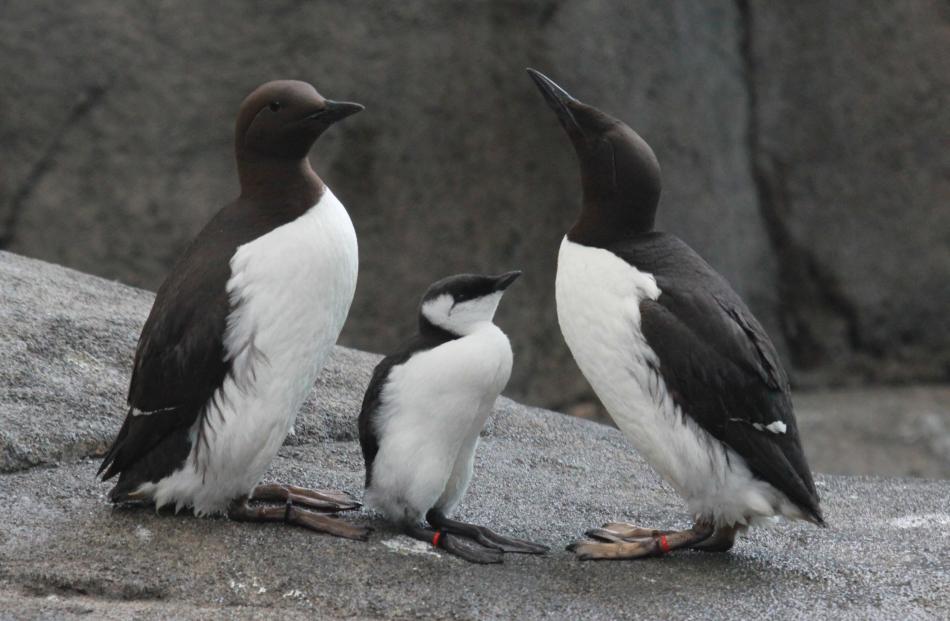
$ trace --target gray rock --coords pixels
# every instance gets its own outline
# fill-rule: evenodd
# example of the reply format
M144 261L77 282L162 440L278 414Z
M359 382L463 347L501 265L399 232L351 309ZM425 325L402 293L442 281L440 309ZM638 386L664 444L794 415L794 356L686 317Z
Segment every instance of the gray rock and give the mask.
M148 293L6 253L0 253L0 373L0 412L3 436L0 498L0 618L75 618L93 613L97 618L298 618L354 616L365 618L708 618L739 619L757 617L875 619L945 616L949 614L950 481L818 476L829 529L798 524L754 532L727 555L687 553L641 562L592 564L576 562L562 547L590 527L614 518L662 527L688 523L680 500L632 450L615 429L500 399L477 455L476 474L461 511L464 518L552 545L547 557L509 557L503 566L472 566L407 539L362 512L351 518L378 527L368 544L344 541L278 525L256 525L110 506L105 499L109 485L95 481L97 459L121 421L126 370L151 297ZM266 478L306 485L360 489L363 462L352 432L359 401L376 356L338 348L300 417L295 438L283 447Z
M103 452L116 431L121 417L130 366L138 335L153 299L150 293L9 253L0 252L0 412L0 472L7 472Z
M738 11L727 1L660 6L645 0L592 3L408 1L231 3L226 11L213 4L181 1L131 3L12 0L0 6L0 51L3 55L0 130L0 236L8 249L155 290L185 244L237 188L231 150L233 118L241 98L260 82L282 75L310 80L326 95L365 102L367 111L330 131L320 142L314 164L349 208L361 242L360 287L342 342L367 350L390 350L413 325L417 300L429 283L451 272L523 268L526 273L500 311L500 322L511 334L518 359L511 393L548 406L570 403L588 392L557 331L552 281L558 244L579 205L579 182L570 145L523 70L528 64L546 70L580 96L630 121L655 147L666 175L660 221L696 247L731 279L775 333L774 263L757 207L746 152L747 101L738 44Z
M904 476L950 479L950 385L930 385L893 388L876 387L812 392L798 392L794 397L797 418L804 441L805 452L812 467L822 472L838 474Z
M849 0L830 3L747 3L747 55L752 78L755 114L753 152L763 211L779 259L783 321L800 378L819 375L826 381L845 378L901 380L945 380L950 372L950 285L950 155L945 138L950 132L950 7L943 1L903 2Z

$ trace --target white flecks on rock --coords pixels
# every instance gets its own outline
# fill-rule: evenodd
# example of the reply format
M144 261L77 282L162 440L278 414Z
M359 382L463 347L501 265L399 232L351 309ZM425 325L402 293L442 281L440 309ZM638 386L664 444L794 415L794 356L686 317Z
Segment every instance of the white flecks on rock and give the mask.
M257 577L252 577L252 586L255 590L255 594L262 594L267 592L267 590L259 581Z
M420 541L414 540L407 537L398 537L382 541L382 544L390 550L403 554L426 555L438 557L442 556L429 545Z
M137 525L135 529L135 535L137 539L143 543L149 543L152 538L152 534L150 530L141 525Z
M931 513L927 514L914 514L893 518L887 522L891 525L900 529L910 529L930 527L936 526L941 527L950 526L950 514Z

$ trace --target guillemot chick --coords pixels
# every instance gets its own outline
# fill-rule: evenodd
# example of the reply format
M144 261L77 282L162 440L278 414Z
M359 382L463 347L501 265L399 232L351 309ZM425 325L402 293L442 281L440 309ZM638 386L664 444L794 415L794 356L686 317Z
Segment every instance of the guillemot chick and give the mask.
M818 495L800 444L786 373L766 332L728 283L695 252L675 236L653 230L660 189L660 169L651 147L626 124L576 99L538 71L527 70L571 140L580 165L583 201L579 217L560 244L555 295L560 328L575 360L611 416L640 454L686 499L695 524L682 532L658 530L622 523L610 523L586 533L594 539L574 543L571 548L582 559L617 559L660 555L682 547L724 552L732 547L736 533L751 524L778 516L823 524Z
M225 513L233 519L248 521L282 521L342 537L364 539L369 531L324 514L360 506L344 492L322 492L286 485L257 485L292 427L298 411L335 343L349 311L356 285L358 264L357 237L345 208L311 168L307 154L320 135L331 125L363 109L359 104L325 99L309 84L297 81L273 81L256 88L242 103L236 122L235 147L241 194L221 209L190 244L160 288L138 342L128 396L129 413L99 470L104 480L120 475L109 497L114 502L138 501L192 508L196 515ZM281 502L280 506L250 505L248 500Z
M512 353L508 338L492 321L503 292L521 273L513 271L499 276L453 275L430 286L420 305L418 334L396 352L384 358L376 368L366 392L359 418L359 434L366 467L366 504L403 528L407 534L476 564L502 562L502 552L544 553L547 547L500 535L488 529L449 518L465 493L473 473L474 458L481 432L496 400L508 382L512 366ZM433 528L422 526L423 519Z

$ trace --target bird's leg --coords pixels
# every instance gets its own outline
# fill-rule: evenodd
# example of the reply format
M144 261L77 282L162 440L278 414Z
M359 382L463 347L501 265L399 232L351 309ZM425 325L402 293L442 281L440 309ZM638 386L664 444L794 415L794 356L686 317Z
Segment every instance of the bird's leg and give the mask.
M691 546L694 549L709 552L725 552L731 549L735 542L736 536L739 530L739 526L733 526L729 527L723 527L717 528L713 534L708 538Z
M503 562L503 554L497 549L486 547L445 532L441 530L434 530L418 525L405 528L406 534L415 539L429 543L435 547L443 550L468 562L479 564L494 564Z
M607 541L596 541L582 540L568 546L568 550L573 551L580 560L608 560L631 559L662 555L677 549L689 548L710 538L715 530L713 525L704 521L698 521L690 529L679 531L662 531L640 528L627 524L608 524L600 529L594 529L587 534Z
M316 531L340 537L365 541L370 533L370 528L351 524L337 518L320 514L297 507L289 500L282 506L253 506L248 503L248 498L244 497L235 501L229 506L227 515L231 520L247 522L283 522Z
M446 532L469 538L484 546L492 548L508 553L542 554L548 551L549 547L520 539L503 536L485 527L466 523L448 518L443 512L437 509L431 509L426 515L426 520L433 526Z
M631 541L671 534L673 531L664 531L639 527L628 523L619 522L615 523L608 523L599 528L595 528L587 531L586 536L608 542L631 542Z
M663 531L643 528L627 523L608 523L599 528L589 530L586 534L592 538L607 542L633 542L637 540L665 535L669 536L674 531ZM709 552L725 552L732 548L739 529L738 525L729 527L719 527L708 538L691 545L690 548Z
M262 484L255 487L250 496L250 500L269 501L284 503L289 501L296 505L305 506L323 512L337 512L360 508L362 504L345 491L319 491L290 485L274 484Z

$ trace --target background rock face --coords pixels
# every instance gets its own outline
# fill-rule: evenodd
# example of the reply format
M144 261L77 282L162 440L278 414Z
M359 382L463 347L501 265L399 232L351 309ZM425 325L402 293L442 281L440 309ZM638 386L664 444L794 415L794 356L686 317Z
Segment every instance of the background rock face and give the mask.
M754 531L729 554L683 553L640 562L580 563L562 548L589 528L613 519L661 527L686 525L683 502L632 450L618 430L499 399L477 452L474 481L460 508L461 518L552 546L545 557L509 556L501 566L474 566L407 538L367 513L355 512L348 518L376 528L367 543L340 540L281 525L247 524L137 508L112 508L105 498L110 484L97 481L94 470L125 416L124 395L135 342L152 300L150 293L0 251L0 510L0 617L5 618L226 618L558 618L856 618L945 618L950 612L946 549L950 543L950 481L818 475L816 479L829 529L799 523ZM364 464L355 438L357 410L377 356L337 347L298 417L295 434L281 449L265 479L303 485L345 488L359 494ZM801 431L807 448L815 434L833 438L860 413L846 394L836 399L810 397L804 404ZM892 434L880 434L876 467L903 467L904 452ZM887 404L890 429L914 395L876 394L873 401ZM926 409L947 402L945 391L915 401ZM840 445L833 448L837 471L846 471Z
M361 244L360 286L342 342L376 352L391 349L414 328L416 302L427 284L451 272L524 269L525 275L502 304L498 323L511 335L517 358L511 394L545 405L565 407L588 392L557 331L552 287L558 243L576 213L580 195L573 152L522 68L535 65L581 98L626 120L653 145L665 173L659 225L683 237L731 280L795 364L800 380L818 383L848 379L934 379L950 375L950 336L945 319L950 273L946 144L948 75L947 10L940 2L890 3L840 2L831 7L784 8L741 2L492 2L232 3L226 8L184 1L128 3L12 0L0 6L0 110L0 247L155 289L184 245L237 188L231 150L233 117L243 96L262 81L286 76L311 81L328 97L361 101L368 110L326 133L313 153L315 167L350 210Z
M767 229L779 259L781 317L793 356L799 367L838 377L858 373L869 379L947 378L950 374L950 162L950 4L939 2L873 2L791 3L750 3L747 18L754 115L753 155Z

